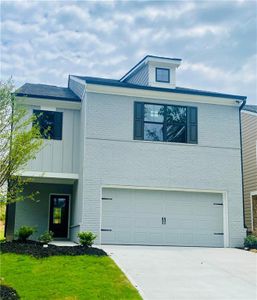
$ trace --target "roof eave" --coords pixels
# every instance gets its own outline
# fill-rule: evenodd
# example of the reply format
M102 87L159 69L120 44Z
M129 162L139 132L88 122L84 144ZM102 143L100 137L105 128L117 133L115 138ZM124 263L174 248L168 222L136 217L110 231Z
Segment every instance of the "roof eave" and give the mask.
M200 91L191 91L171 89L166 88L162 88L146 86L135 85L131 86L122 86L117 83L117 84L104 83L94 82L93 80L87 79L89 80L85 80L86 83L91 84L107 86L112 86L120 88L138 89L145 90L163 92L173 93L184 94L195 95L212 97L219 98L224 98L238 100L244 101L248 98L245 96L228 94L216 93Z
M78 98L74 98L60 97L51 96L41 95L32 94L20 93L15 93L15 96L20 97L38 98L46 99L61 100L66 101L79 102L82 101Z

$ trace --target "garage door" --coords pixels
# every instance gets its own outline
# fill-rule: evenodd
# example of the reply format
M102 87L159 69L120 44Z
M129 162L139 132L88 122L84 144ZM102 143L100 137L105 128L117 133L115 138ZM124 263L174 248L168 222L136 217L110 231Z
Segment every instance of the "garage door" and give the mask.
M207 193L177 192L122 189L103 189L102 198L102 213L101 236L102 244L130 244L153 245L203 246L220 247L224 247L223 238L223 206L221 194Z

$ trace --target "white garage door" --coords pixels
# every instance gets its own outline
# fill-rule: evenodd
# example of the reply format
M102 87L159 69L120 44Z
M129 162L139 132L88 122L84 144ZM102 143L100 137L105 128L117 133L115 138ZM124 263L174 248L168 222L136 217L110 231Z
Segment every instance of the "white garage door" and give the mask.
M223 206L221 194L207 193L179 192L120 189L113 189L105 188L102 194L102 213L101 236L102 244L130 244L155 245L205 246L224 247L223 236Z

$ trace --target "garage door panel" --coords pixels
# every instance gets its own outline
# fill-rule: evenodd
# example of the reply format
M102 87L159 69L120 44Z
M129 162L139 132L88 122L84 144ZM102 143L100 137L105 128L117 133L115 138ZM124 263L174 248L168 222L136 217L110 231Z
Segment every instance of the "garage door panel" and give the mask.
M165 235L159 232L150 232L149 234L149 238L146 242L147 244L154 245L161 245L165 244L164 236Z
M192 225L192 230L196 231L196 230L200 231L201 230L206 230L207 227L208 229L208 231L212 231L215 232L215 230L222 230L223 227L222 224L219 223L218 220L214 219L215 220L209 219L200 219L196 222L193 222Z
M193 227L194 223L192 220L173 218L174 219L168 218L166 222L165 229L168 230L173 230L175 227L176 231L178 227L183 230L189 230Z
M145 244L148 238L148 233L146 232L135 232L134 235L134 244Z
M111 197L111 201L103 201L102 208L102 228L112 229L112 232L102 232L102 243L119 244L136 244L159 245L204 246L223 247L223 214L222 195L218 194L208 193L177 192L121 189L103 189L103 197Z
M161 223L161 219L158 215L158 217L154 216L139 216L135 218L135 222L134 223L137 229L138 228L149 228L147 229L157 228L159 230L162 225Z
M120 228L121 229L125 228L123 229L129 229L133 227L133 218L129 217L119 217L117 218L116 216L116 226L113 228L118 229Z
M132 240L133 234L133 232L126 230L119 230L121 231L117 231L115 234L116 241L118 241L122 244L132 244L133 242L133 238Z
M189 233L182 232L176 231L170 231L165 233L165 244L170 245L178 246L181 245L181 246L192 245L193 243L193 238L191 234Z
M157 199L149 199L146 197L140 200L142 201L134 201L134 207L136 212L141 213L141 212L146 213L155 214L158 212L162 212L163 210L163 203Z

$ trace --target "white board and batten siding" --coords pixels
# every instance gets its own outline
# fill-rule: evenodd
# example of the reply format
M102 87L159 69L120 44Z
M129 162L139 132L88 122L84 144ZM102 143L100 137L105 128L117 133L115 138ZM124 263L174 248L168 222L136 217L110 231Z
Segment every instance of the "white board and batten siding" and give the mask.
M31 160L26 167L26 171L52 172L59 173L78 173L79 167L79 157L80 125L80 110L62 109L58 109L58 106L55 111L59 111L63 113L62 134L62 140L44 140L43 148L36 154L36 158ZM40 107L30 107L32 113L33 109L40 109Z
M76 79L72 77L69 80L68 86L73 92L74 93L81 99L82 99L84 93L85 85L86 84L82 84L79 80L80 79Z
M165 191L143 190L104 188L102 194L102 209L101 244L129 244L154 245L195 246L224 247L223 216L223 201L222 194L174 191Z
M133 84L135 84L147 86L149 82L149 68L147 64L145 64L134 74L126 79L125 82Z

